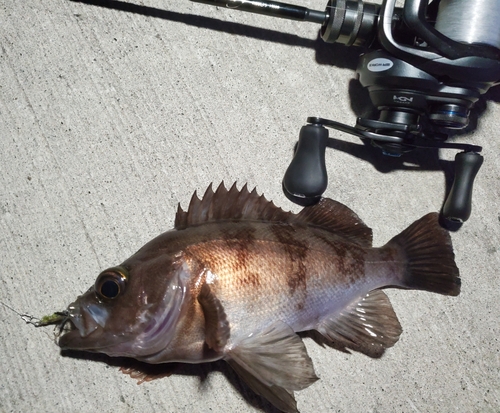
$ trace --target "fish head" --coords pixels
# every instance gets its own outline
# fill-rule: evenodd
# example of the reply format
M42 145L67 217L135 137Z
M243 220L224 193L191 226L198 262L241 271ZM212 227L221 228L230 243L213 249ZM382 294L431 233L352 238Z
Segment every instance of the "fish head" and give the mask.
M92 287L68 306L62 328L65 332L59 339L59 345L62 349L79 350L102 353L112 356L132 357L144 360L166 348L175 335L176 326L182 314L188 291L187 284L190 270L182 259L173 259L161 255L144 259L133 257L120 266L110 268L100 273Z

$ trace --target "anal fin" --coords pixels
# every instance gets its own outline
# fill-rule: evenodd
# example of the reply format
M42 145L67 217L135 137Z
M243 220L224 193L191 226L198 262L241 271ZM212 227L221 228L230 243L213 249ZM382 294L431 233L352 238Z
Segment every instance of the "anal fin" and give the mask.
M210 348L218 352L222 351L228 340L230 335L230 329L223 306L218 299L212 292L208 284L204 283L197 298L203 310L205 321L205 341Z
M375 358L379 357L384 353L385 349L391 347L397 342L402 331L401 326L386 294L380 290L373 290L357 302L353 303L339 313L328 316L320 322L316 329L326 338L342 346L365 354Z

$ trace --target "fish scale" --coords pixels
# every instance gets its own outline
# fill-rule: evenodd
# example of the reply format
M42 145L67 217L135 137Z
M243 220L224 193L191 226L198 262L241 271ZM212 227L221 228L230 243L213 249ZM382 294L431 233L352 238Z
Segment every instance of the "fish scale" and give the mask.
M415 222L381 248L372 248L372 232L353 211L336 201L324 199L296 214L285 212L245 186L240 191L234 184L228 191L222 183L214 193L211 185L201 199L194 195L186 212L179 206L175 220L175 228L158 236L121 264L103 271L89 290L74 301L53 321L67 327L59 340L60 348L104 353L110 356L127 356L149 363L227 361L247 385L282 411L298 412L294 392L312 385L317 379L312 362L300 337L296 332L316 329L335 349L359 351L372 357L379 357L398 341L402 329L387 296L381 289L388 287L425 290L446 295L459 295L460 281L449 234L439 226L438 214L430 213ZM127 373L144 381L155 377L127 368Z
M327 311L331 312L335 302L344 304L344 291L354 285L359 278L364 277L365 253L361 247L355 250L353 244L334 243L335 235L327 244L322 238L315 235L320 229L311 230L305 227L297 231L291 230L289 225L276 225L271 227L265 223L251 223L245 226L253 235L236 248L231 237L226 236L237 223L219 224L214 231L208 225L202 229L212 233L213 240L189 246L186 251L190 258L200 262L202 268L209 268L213 274L217 274L212 283L214 293L232 317L230 321L234 329L241 324L246 328L256 328L263 323L263 318L267 313L270 323L277 317L288 324L296 331L312 328ZM248 277L254 277L255 283L247 283ZM300 253L294 252L293 248L304 250ZM221 235L215 234L217 230L221 231ZM352 300L364 294L361 292ZM343 251L339 258L338 251ZM240 251L244 246L244 254ZM229 228L224 232L223 227Z

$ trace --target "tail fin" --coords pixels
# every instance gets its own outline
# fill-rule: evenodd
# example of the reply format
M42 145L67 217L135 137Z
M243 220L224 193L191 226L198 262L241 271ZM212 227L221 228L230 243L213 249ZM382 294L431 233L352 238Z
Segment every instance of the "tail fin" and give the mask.
M437 213L430 213L415 222L388 243L387 247L397 248L401 250L406 259L407 265L405 274L403 274L402 287L412 289L424 290L441 294L455 296L459 295L461 282L458 269L455 262L452 244L449 233L439 225L439 217Z

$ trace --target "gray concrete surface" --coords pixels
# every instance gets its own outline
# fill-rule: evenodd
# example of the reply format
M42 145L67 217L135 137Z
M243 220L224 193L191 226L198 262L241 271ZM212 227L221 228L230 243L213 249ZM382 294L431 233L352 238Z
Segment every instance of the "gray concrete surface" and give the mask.
M60 310L91 285L100 270L121 262L154 236L172 227L177 201L186 206L194 189L204 190L210 182L247 182L285 209L299 210L281 192L281 178L291 158L298 133L307 116L319 115L352 125L366 97L354 80L357 51L336 46L329 48L317 39L317 27L313 24L282 21L196 4L183 0L146 0L128 4L95 0L101 6L62 0L3 0L0 5L0 301L20 312L39 316ZM376 361L359 354L347 355L305 340L320 381L296 395L300 412L500 412L499 292L500 232L499 91L488 93L476 130L456 140L484 145L485 162L476 181L472 218L452 236L463 281L462 295L454 299L421 292L393 291L389 293L404 330L399 343ZM52 328L37 329L0 304L0 412L231 412L274 411L271 407L249 391L224 363L180 367L173 376L141 385L101 359L62 356L54 342ZM375 244L379 246L423 214L440 209L446 190L446 176L435 156L427 152L410 157L404 168L392 169L388 159L384 174L375 154L368 163L352 154L372 154L354 145L355 152L327 151L327 161L330 183L326 195L351 206L374 231ZM325 7L322 0L303 0L301 4L318 9ZM330 135L359 146L359 140L334 132ZM441 159L452 160L454 151L440 152ZM425 168L415 167L411 161L423 161Z

